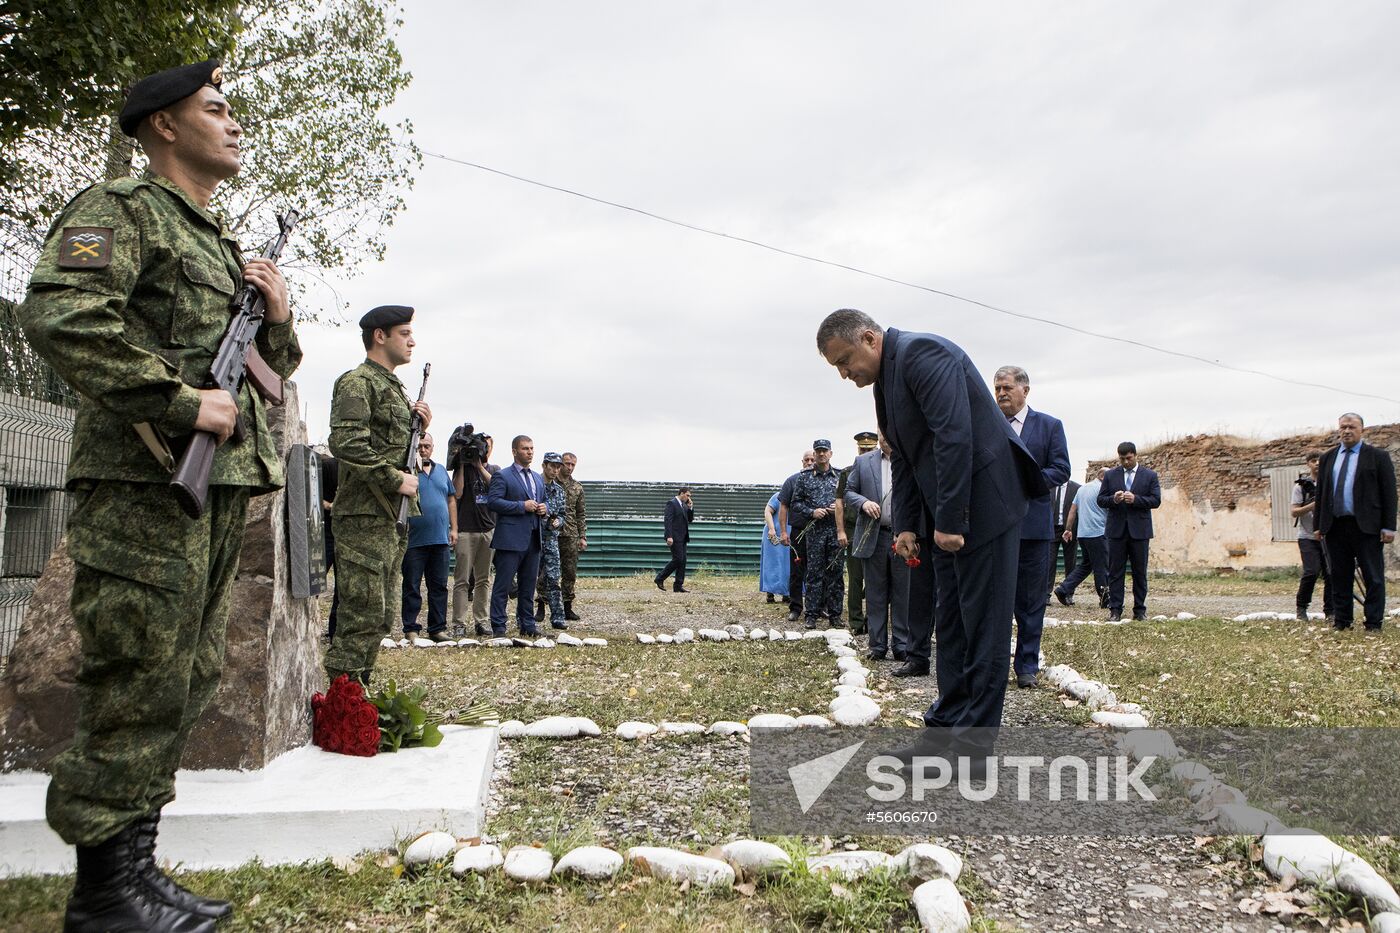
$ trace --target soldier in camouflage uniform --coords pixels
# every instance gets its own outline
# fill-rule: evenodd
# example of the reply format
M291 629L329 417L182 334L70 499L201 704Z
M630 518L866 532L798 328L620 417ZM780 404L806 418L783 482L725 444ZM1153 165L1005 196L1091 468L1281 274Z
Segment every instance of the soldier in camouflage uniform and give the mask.
M540 577L543 588L543 598L547 601L550 611L550 622L553 628L562 630L567 629L561 589L561 560L559 543L567 504L565 488L560 481L563 464L559 454L550 452L545 454L543 461L543 474L546 482L544 500L548 511L542 526L542 548Z
M392 370L410 361L415 344L411 326L413 307L380 306L359 320L367 360L337 379L332 398L329 446L339 465L339 483L333 509L336 534L338 590L340 597L336 635L324 661L329 681L344 673L368 685L382 639L389 634L401 609L401 571L408 535L395 529L399 496L411 496L410 515L419 515L416 473L403 470L413 411L421 413L425 430L432 416L425 402L411 402L404 386Z
M565 609L565 617L569 622L582 620L574 610L577 563L580 552L587 550L587 526L583 486L572 477L577 464L577 456L569 451L561 454L562 464L561 480L566 496L565 523L559 538L562 596Z
M81 396L66 481L74 502L67 530L69 552L76 564L71 606L82 647L76 684L79 708L73 743L53 761L47 800L48 823L77 850L77 878L66 912L64 930L211 930L231 906L187 892L162 873L152 858L161 808L174 797L174 775L192 727L215 691L222 668L230 593L239 559L249 498L281 487L284 478L261 399L246 383L235 398L223 390L201 389L229 320L229 302L243 281L258 287L267 303L255 346L267 364L285 379L302 358L290 315L286 284L272 261L242 259L238 244L208 202L216 186L240 170L240 129L219 89L223 70L213 61L153 74L133 86L118 121L124 133L137 137L151 167L142 177L110 181L88 188L65 207L49 233L18 316L32 345ZM170 448L179 449L195 430L217 436L206 509L199 518L188 518L172 494ZM247 428L242 441L227 443L239 415Z
M807 526L802 533L806 543L806 571L804 583L804 598L806 610L806 627L812 630L825 615L829 627L842 627L841 613L844 589L843 579L844 549L840 539L845 537L844 530L837 527L835 514L836 490L839 477L838 471L831 468L831 445L829 440L819 439L812 444L816 462L812 470L802 472L795 483L791 507L794 525L804 520Z

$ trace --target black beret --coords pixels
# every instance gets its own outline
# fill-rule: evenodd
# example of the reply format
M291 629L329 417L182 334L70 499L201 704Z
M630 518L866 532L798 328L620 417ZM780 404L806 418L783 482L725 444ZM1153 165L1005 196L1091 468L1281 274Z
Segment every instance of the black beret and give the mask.
M386 329L399 325L410 323L414 314L414 308L406 306L386 305L377 307L366 313L359 321L359 325L362 330Z
M147 116L187 98L206 85L219 88L223 77L221 64L217 59L168 69L141 79L130 90L118 118L121 131L128 136L135 136L138 125Z

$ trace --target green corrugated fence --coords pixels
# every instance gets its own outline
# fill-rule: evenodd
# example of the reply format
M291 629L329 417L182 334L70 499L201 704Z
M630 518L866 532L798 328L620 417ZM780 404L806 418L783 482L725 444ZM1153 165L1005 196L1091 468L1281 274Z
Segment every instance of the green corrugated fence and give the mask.
M663 532L663 518L666 501L674 496L681 483L583 481L588 525L588 550L580 555L578 574L586 576L615 576L658 571L670 559ZM687 562L689 570L704 569L719 573L758 574L763 529L763 508L778 486L702 483L690 483L696 518L691 526Z

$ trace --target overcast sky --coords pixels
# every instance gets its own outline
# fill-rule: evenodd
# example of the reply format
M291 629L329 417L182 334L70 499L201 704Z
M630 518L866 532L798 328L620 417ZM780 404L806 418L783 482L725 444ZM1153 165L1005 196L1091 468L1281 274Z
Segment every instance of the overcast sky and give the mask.
M422 148L1066 324L1348 391L1296 387L1013 318L958 301L737 243L428 157L381 264L336 287L357 315L381 302L416 305L417 353L398 375L416 393L424 361L434 365L428 394L441 453L452 425L468 419L498 439L495 461L507 463L506 439L524 432L543 450L576 450L580 478L779 483L814 437L831 437L838 465L850 462L855 431L875 427L872 394L843 382L815 351L814 329L830 309L857 306L887 326L938 333L963 346L989 379L999 364L1018 363L1032 375L1031 404L1064 420L1076 473L1125 438L1144 443L1201 431L1268 437L1329 424L1352 408L1374 423L1400 420L1400 405L1360 394L1400 397L1395 380L1400 282L1400 55L1400 7L1392 3L1130 3L533 2L526 4L409 0L399 41L414 81L389 116L411 118ZM306 359L298 375L312 439L325 438L332 380L364 357L354 325L302 329Z

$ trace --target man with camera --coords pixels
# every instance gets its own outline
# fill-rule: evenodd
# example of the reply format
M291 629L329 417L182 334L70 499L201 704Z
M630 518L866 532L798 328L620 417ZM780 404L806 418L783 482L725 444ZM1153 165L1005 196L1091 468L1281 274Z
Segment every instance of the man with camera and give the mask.
M453 470L454 502L457 519L456 561L454 574L452 619L455 627L465 625L469 606L476 636L488 635L488 605L492 568L492 545L496 516L486 505L489 483L499 468L489 463L493 443L490 435L475 432L473 424L467 423L455 429L449 442L448 469Z
M1303 566L1296 597L1297 620L1305 622L1316 582L1321 575L1323 583L1323 612L1328 621L1333 618L1330 582L1324 572L1323 543L1317 539L1315 518L1317 491L1317 481L1321 456L1317 451L1309 451L1305 457L1309 473L1298 476L1291 497L1291 512L1298 530L1298 545Z

